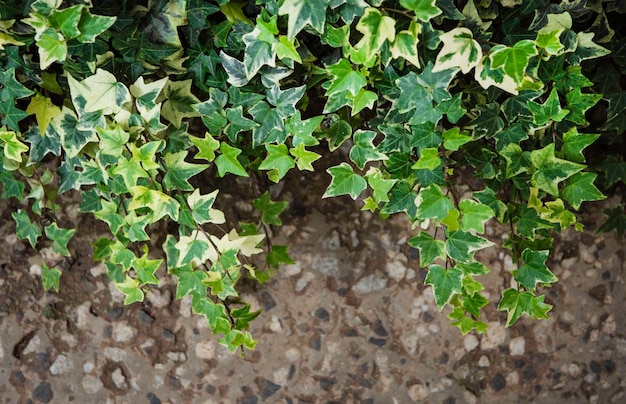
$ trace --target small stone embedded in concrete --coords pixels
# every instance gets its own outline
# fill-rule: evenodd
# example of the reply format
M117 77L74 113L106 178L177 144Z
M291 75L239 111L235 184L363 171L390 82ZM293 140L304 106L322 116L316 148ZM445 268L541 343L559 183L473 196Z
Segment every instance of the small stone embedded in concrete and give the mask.
M407 261L405 256L396 254L393 259L387 262L386 269L387 275L391 278L398 282L404 278L406 274L407 270Z
M328 322L330 319L329 313L328 312L325 308L321 307L314 312L315 317L316 317L324 322Z
M212 340L208 340L197 343L194 350L197 357L201 359L208 360L213 358L215 354L215 344Z
M122 369L118 367L111 374L111 378L117 389L124 390L128 388L128 387L125 375L123 373Z
M514 356L519 356L524 354L525 350L525 341L524 337L520 336L514 338L509 342L509 346L510 354Z
M483 335L482 336L481 345L481 349L486 350L493 349L504 343L506 339L506 330L503 323L502 325L500 322L488 322L488 328L489 332Z
M34 352L38 352L40 345L41 347L41 340L40 336L35 334L30 340L26 346L20 354L24 356Z
M327 276L338 277L340 265L339 260L333 252L328 254L320 255L315 255L313 258L312 267L316 270Z
M169 359L176 362L182 362L186 361L187 358L185 353L183 352L168 352L167 355L168 359Z
M58 355L57 357L49 369L51 374L55 375L59 375L64 374L73 369L73 364L71 360L68 356L62 355Z
M280 390L281 386L265 378L260 377L255 379L255 382L259 388L262 400L266 400L273 395L279 390Z
M506 385L509 386L515 386L519 384L519 378L520 380L519 374L517 371L513 371L506 375Z
M103 349L103 353L104 357L114 362L121 362L125 360L126 356L126 351L120 348L114 347L106 347Z
M351 289L356 293L365 294L377 291L384 289L387 283L387 279L378 273L374 273L364 277L355 284Z
M161 404L161 401L157 395L151 392L147 394L146 397L149 401L149 404Z
M463 339L463 344L466 351L469 352L475 349L479 344L479 342L477 338L472 334L467 334Z
M489 359L486 355L482 355L479 360L478 363L479 367L488 367L492 364L491 363Z
M274 332L275 333L282 333L283 331L283 327L280 320L277 316L272 316L270 319L268 327L269 327L270 331Z
M49 382L41 382L35 389L33 393L33 399L37 400L44 403L49 403L53 397L53 393Z
M492 389L497 392L503 390L506 386L506 379L499 373L497 373L491 380L490 384Z
M113 337L116 342L127 342L131 340L135 337L137 330L133 327L125 323L119 323L117 322L113 324Z
M591 297L600 302L604 302L607 293L607 289L606 285L602 284L599 284L589 289L588 293Z
M309 272L305 272L298 280L296 283L295 288L295 292L298 293L302 292L310 283L315 277L314 273Z
M411 386L410 386L408 390L408 394L411 400L416 401L422 401L426 399L430 394L430 389L426 386L422 384L415 384Z

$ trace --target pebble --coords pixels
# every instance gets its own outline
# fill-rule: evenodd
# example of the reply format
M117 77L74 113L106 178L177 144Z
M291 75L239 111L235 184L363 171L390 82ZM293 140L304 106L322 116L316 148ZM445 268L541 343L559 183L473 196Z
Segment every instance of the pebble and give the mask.
M179 302L179 312L181 316L186 318L191 316L192 312L192 306L191 295L185 295Z
M90 274L95 277L97 277L101 275L105 275L107 271L106 266L102 263L100 263L95 266L89 269Z
M73 364L70 358L64 355L58 355L54 362L49 369L52 375L60 375L65 373L73 369Z
M29 267L29 274L33 276L41 276L41 266L37 264L34 264Z
M185 353L183 352L168 352L167 355L168 358L173 361L178 362L182 362L186 361L187 357Z
M311 272L306 272L300 277L296 283L295 290L296 293L301 293L309 284L314 278L315 280L315 275Z
M410 386L408 390L408 394L411 400L416 401L421 401L426 399L430 394L430 389L427 387L421 384L415 384L411 386Z
M321 255L317 255L313 257L312 267L326 276L337 277L339 273L339 268L343 267L339 264L339 260L333 252L329 254Z
M92 362L88 361L83 364L83 372L87 374L92 372L95 368L94 364Z
M125 323L117 323L117 322L113 324L113 337L116 342L127 342L131 340L135 337L137 330L133 327Z
M215 354L215 344L213 340L208 340L197 343L194 350L197 357L201 359L208 360L213 358Z
M489 359L486 355L482 355L479 360L478 363L479 367L488 367L492 364L491 363Z
M300 352L298 349L294 348L289 348L285 353L286 358L291 362L296 362L300 360L301 356Z
M41 340L39 336L35 335L28 343L27 345L22 352L22 355L27 355L34 352L37 352L41 344Z
M356 285L352 286L352 290L356 293L365 294L381 290L385 288L387 283L387 279L383 278L380 273L375 273L367 276L358 281Z
M578 378L581 374L581 370L580 366L576 363L570 363L567 368L567 372L570 377L574 379Z
M2 337L0 334L0 360L2 360L3 359L5 355L3 345Z
M616 331L616 325L615 316L611 313L604 322L602 327L602 331L610 335L614 335Z
M168 289L159 289L155 288L150 291L149 298L150 302L157 308L161 309L169 306L172 300L172 292Z
M44 403L49 403L53 397L53 393L49 382L41 382L35 389L33 393L33 397L34 399Z
M82 330L86 330L92 328L93 324L93 316L90 312L90 308L91 304L90 302L85 302L76 308L76 316L77 320L76 324L78 328Z
M506 330L503 324L499 322L488 322L488 332L482 336L481 345L481 349L486 350L493 349L504 343L506 339Z
M101 380L97 376L91 375L87 375L82 379L81 383L84 390L87 394L94 394L101 390L104 386Z
M521 336L511 339L511 340L509 344L509 348L510 352L511 355L516 356L523 355L525 351L525 339Z
M396 255L393 259L387 262L386 268L386 272L388 276L398 282L404 278L406 274L407 270L407 258L403 255Z
M282 367L273 372L273 378L276 383L280 385L285 385L288 383L289 379L290 368L288 367Z
M321 244L322 247L326 249L333 250L338 250L341 246L340 236L338 231L337 230L333 230L330 234L330 235L322 239Z
M506 385L510 386L514 386L519 384L519 375L517 371L511 371L506 377Z
M128 386L126 380L126 378L123 373L121 368L117 367L112 373L111 376L113 382L118 389L123 390L127 388Z
M125 360L126 356L126 352L122 349L115 347L105 347L103 351L103 353L104 357L114 362L121 362Z
M302 264L299 260L294 264L290 264L283 267L281 267L281 273L285 276L289 277L297 275L301 273L302 271Z
M463 344L466 351L469 352L475 349L479 344L479 342L475 335L471 334L467 334L463 339Z
M277 333L282 333L283 331L283 327L278 317L276 316L272 316L269 323L269 328L272 332Z

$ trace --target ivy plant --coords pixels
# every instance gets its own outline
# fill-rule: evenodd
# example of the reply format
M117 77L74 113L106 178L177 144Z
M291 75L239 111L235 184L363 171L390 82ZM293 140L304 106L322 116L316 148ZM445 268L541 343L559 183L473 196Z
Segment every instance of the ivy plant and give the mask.
M494 245L484 230L495 220L510 229L504 245L513 257L512 287L502 290L497 308L508 312L507 327L523 316L545 319L553 306L545 301L545 289L558 280L547 265L555 235L571 227L582 230L578 215L585 201L600 201L626 183L625 153L604 153L624 147L626 97L621 83L626 68L625 39L617 29L626 10L614 2L526 0L475 1L471 0L261 0L235 3L227 0L73 1L50 0L8 1L0 5L0 166L1 197L15 199L15 234L35 248L48 245L60 256L70 256L68 245L76 230L56 216L63 193L76 192L83 198L79 210L107 224L110 233L93 244L95 260L100 261L128 304L140 301L166 276L177 279L176 299L190 296L193 312L205 317L211 329L230 350L253 349L256 343L247 328L259 314L239 299L237 284L244 276L262 282L280 265L294 262L286 246L271 243L269 227L282 225L280 216L289 203L272 200L265 184L281 182L290 171L315 171L318 159L325 159L342 146L344 160L328 168L329 183L323 197L348 197L381 216L403 214L417 229L407 243L419 251L419 265L427 270L425 284L432 287L438 309L450 306L449 317L462 333L488 331L481 309L489 304L479 278L491 270L475 254ZM215 207L222 181L248 176L262 191L251 197L258 221L236 223ZM626 232L624 201L606 210L607 219L600 230ZM62 272L58 261L41 264L43 288L58 290ZM198 186L198 176L217 176L213 190ZM164 242L158 247L152 240L166 227ZM254 267L253 255L263 254L266 264ZM472 186L460 195L459 184Z

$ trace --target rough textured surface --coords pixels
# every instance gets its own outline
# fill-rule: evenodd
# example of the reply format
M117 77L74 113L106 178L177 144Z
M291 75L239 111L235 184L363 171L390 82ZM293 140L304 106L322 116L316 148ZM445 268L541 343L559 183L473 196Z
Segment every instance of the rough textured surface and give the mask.
M290 201L290 208L283 217L285 224L274 236L276 242L289 243L297 263L277 271L268 284L243 286L243 298L264 311L251 329L259 344L242 359L216 343L202 318L191 315L189 300L173 301L175 285L167 282L144 303L123 307L121 294L109 286L103 267L92 263L89 245L103 229L85 218L81 224L82 236L73 242L74 263L65 265L60 294L43 292L34 267L40 258L39 253L14 237L9 219L1 223L0 229L0 337L0 396L5 403L38 402L258 403L263 402L307 403L348 402L382 403L419 401L437 403L518 402L625 402L626 326L624 271L626 248L614 235L595 235L599 209L586 214L587 233L566 232L558 239L549 264L561 281L546 291L546 302L556 304L549 321L533 322L523 319L512 328L504 328L505 314L495 311L495 303L486 308L484 318L490 323L490 334L462 336L435 307L431 290L423 285L425 271L419 268L417 252L405 244L412 233L409 225L401 216L383 222L363 212L349 199L319 200L321 193L301 193L309 179L292 178L278 198ZM498 299L497 291L510 284L511 257L497 248L478 255L493 270L484 280L493 303ZM221 194L223 206L246 210L245 203L231 203L235 197ZM502 243L498 227L492 226L488 237L496 243ZM0 208L4 219L13 207L3 203Z

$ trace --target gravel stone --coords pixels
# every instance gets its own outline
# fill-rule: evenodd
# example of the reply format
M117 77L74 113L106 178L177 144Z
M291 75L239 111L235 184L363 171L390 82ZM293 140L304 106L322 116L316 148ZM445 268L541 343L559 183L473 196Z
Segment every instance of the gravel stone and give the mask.
M170 305L172 301L172 294L169 289L161 289L155 288L151 290L149 298L150 302L157 308L161 309L166 307Z
M53 394L50 383L46 382L41 382L35 389L33 393L33 399L37 400L44 403L48 403L53 399Z
M477 338L473 334L469 334L464 337L463 342L464 347L467 352L469 352L475 349L479 344L479 342Z
M506 338L506 330L503 324L499 322L489 322L488 325L489 333L482 335L481 345L481 349L486 350L494 349L505 342Z
M398 282L404 278L407 272L406 257L403 255L397 255L395 258L387 262L386 268L386 272L388 276Z
M121 362L125 360L126 356L126 352L122 349L115 347L105 347L103 351L103 353L104 357L114 362Z
M492 379L490 383L491 386L494 391L499 391L503 390L506 386L507 383L505 378L499 373L497 373Z
M331 253L332 254L319 255L315 255L313 259L312 267L316 270L327 276L336 277L338 276L338 272L340 267L339 260L335 254Z
M155 394L151 392L146 395L146 396L149 401L149 404L161 404L161 401L158 396L155 395Z
M510 340L509 346L510 354L514 356L519 356L524 354L525 350L525 340L523 337L519 336L514 338Z
M262 400L266 400L273 395L279 390L280 390L281 386L267 379L263 378L257 378L255 381L258 387L259 387L260 393Z
M135 337L137 330L133 327L125 323L114 323L113 328L113 337L116 342L127 342L131 340Z
M590 296L600 302L604 302L607 293L607 289L606 285L602 284L600 284L591 288L588 292L589 296Z
M375 273L367 276L358 281L351 289L356 293L365 294L381 290L385 287L387 283L386 279Z
M430 394L430 389L426 386L422 384L415 384L411 386L410 386L408 390L408 394L411 400L416 401L422 401L426 399Z
M111 378L116 387L117 388L121 390L128 388L126 378L123 373L121 368L116 368L111 374Z
M21 354L22 355L24 356L38 351L40 346L41 346L41 339L38 335L34 335L36 336L33 336L24 349Z
M197 357L201 359L208 360L213 358L215 354L215 343L211 340L209 340L200 342L195 345L195 353Z
M482 355L480 358L478 363L479 367L483 367L485 368L490 366L491 364L490 360L489 359L486 355Z
M70 358L64 355L58 355L54 362L49 369L51 374L56 375L60 375L68 372L73 369L73 364Z
M296 283L295 290L296 293L300 293L306 289L306 288L313 279L315 279L315 275L311 272L306 272L300 277Z

